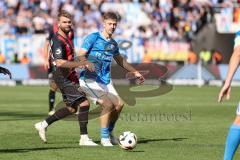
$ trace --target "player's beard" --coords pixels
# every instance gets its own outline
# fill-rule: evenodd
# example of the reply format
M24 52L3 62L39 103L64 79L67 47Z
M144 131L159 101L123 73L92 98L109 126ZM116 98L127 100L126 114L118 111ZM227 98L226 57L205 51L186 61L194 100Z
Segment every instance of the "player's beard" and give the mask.
M69 29L67 27L65 28L61 26L59 27L66 35L70 32L71 28L70 26Z

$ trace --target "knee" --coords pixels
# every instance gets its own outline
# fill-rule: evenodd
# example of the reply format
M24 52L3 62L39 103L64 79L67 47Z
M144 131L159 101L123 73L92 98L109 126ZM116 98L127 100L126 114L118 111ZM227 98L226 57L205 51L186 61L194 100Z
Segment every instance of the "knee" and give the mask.
M77 108L73 107L67 107L70 112L72 113L76 113L77 112Z
M114 105L111 103L107 103L109 104L106 104L102 107L106 110L114 110Z
M112 112L114 110L114 106L113 103L109 102L105 102L102 106L102 108L105 112L106 111Z
M116 112L120 113L122 110L124 106L124 103L122 103L116 106L115 107Z
M80 102L80 107L83 107L90 106L90 104L88 100L83 101L81 104Z

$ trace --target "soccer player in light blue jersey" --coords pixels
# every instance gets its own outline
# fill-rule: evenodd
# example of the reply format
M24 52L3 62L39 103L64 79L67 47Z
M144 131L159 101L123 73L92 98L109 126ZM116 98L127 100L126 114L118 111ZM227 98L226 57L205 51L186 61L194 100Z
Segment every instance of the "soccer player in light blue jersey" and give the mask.
M120 55L118 45L116 41L112 38L112 34L113 34L117 26L117 15L112 12L108 12L103 15L103 31L90 34L85 38L80 50L80 55L84 55L85 57L79 59L84 60L86 59L94 64L95 72L91 73L85 70L80 73L80 85L82 90L97 104L102 105L102 110L100 118L101 134L101 144L104 146L113 146L113 144L117 144L117 139L113 135L113 130L116 122L122 109L124 104L115 89L112 83L111 79L110 70L113 57L118 65L122 67L133 74L138 79L140 84L144 82L144 77L135 69Z
M239 65L240 61L240 32L237 32L235 40L234 50L230 60L229 67L226 79L224 84L219 94L218 101L220 103L225 95L227 100L230 98L231 84L232 79ZM240 142L240 104L239 102L236 113L236 117L234 121L229 130L228 135L226 141L225 147L224 160L232 160L236 150L237 149Z

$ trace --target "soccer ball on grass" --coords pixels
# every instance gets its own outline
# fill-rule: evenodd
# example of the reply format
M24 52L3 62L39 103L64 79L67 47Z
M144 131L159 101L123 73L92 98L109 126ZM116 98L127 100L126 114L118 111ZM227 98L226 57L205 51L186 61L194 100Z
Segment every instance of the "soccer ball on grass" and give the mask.
M136 147L137 143L137 136L133 133L129 131L126 131L122 133L119 137L119 146L124 149L127 150L131 150Z

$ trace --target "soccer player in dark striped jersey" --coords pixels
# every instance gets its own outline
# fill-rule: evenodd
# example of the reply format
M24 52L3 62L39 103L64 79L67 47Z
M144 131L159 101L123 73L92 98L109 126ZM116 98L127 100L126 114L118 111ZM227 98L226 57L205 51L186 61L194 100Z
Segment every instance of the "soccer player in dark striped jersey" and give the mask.
M52 71L53 71L52 65L50 65L50 56L49 58L50 52L50 41L52 38L54 34L58 32L58 26L56 23L50 28L48 37L46 39L44 46L44 56L45 60L44 65L46 70L47 68L48 76L49 80L50 88L48 96L49 106L49 111L48 115L53 115L55 112L54 106L55 102L55 95L58 88L56 84L53 79L53 75ZM68 34L68 38L70 42L71 40L73 44L74 35L73 33L74 33L72 29L71 30Z
M88 122L89 103L84 92L78 90L79 86L78 76L74 68L85 68L90 71L94 71L94 67L92 63L88 61L80 62L74 60L74 47L72 42L68 38L68 34L71 30L72 20L71 22L72 17L71 14L65 11L61 11L58 16L58 25L59 29L57 33L53 35L53 36L50 42L51 49L50 60L50 64L53 70L52 72L54 81L61 92L63 100L65 104L65 107L59 109L52 115L48 117L44 120L35 124L35 127L38 132L40 137L42 141L47 142L46 135L46 129L53 123L57 121L75 113L79 110L78 118L80 129L80 135L81 133L79 145L84 146L96 146L97 144L92 141L88 136L87 126Z

